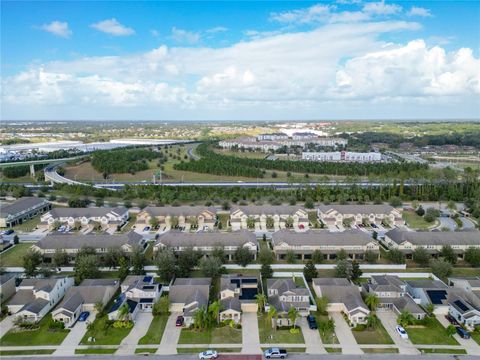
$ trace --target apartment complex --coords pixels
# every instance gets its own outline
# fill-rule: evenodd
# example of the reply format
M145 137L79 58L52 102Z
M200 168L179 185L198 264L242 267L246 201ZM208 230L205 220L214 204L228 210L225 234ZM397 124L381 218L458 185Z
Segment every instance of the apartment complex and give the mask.
M33 218L50 210L52 205L44 198L32 197L25 197L17 200L13 203L0 205L0 228L11 227L21 224Z
M192 206L183 206L173 207L170 206L166 207L147 207L144 209L137 215L136 228L140 229L145 226L151 226L153 217L157 219L160 230L168 230L177 228L190 229L213 230L216 222L216 209L212 207Z
M345 222L349 222L353 225L359 225L364 224L368 225L372 224L379 225L383 223L387 223L391 226L400 226L406 224L402 217L402 209L395 208L389 205L382 204L378 205L348 205L322 205L318 207L318 217L326 226L343 226Z
M361 152L339 151L333 152L302 152L302 160L324 162L378 162L382 160L382 156L381 153L375 152L367 152L365 153Z

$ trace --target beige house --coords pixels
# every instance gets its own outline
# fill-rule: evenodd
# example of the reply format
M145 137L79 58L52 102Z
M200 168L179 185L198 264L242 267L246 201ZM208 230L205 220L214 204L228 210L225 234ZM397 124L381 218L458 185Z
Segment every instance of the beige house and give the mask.
M230 232L226 233L220 232L206 232L188 233L177 231L169 231L161 235L156 242L153 249L156 252L166 248L172 249L177 255L181 252L191 248L201 252L207 257L217 248L223 249L225 254L225 260L229 261L233 260L233 256L236 250L241 247L248 249L252 255L253 259L257 259L258 241L253 233L245 231Z
M137 216L136 229L140 230L147 226L151 226L152 218L156 218L158 222L160 230L165 231L172 229L179 228L187 230L193 229L204 230L213 230L216 222L216 209L211 207L193 206L183 206L173 207L169 206L167 207L147 207L141 211Z
M255 296L258 294L258 279L254 276L232 275L223 275L220 280L220 301L222 305L222 309L220 312L220 321L232 320L236 323L241 323L241 312L252 312L256 313L258 311L258 307Z
M52 205L44 198L32 197L24 197L26 198L21 198L10 204L0 204L0 228L11 227L21 224L37 216L50 210Z
M41 222L39 226L42 226L50 229L56 224L63 225L67 225L73 228L77 225L83 228L93 227L93 223L98 223L105 230L115 230L129 220L129 213L127 208L123 207L107 208L108 207L94 208L68 208L58 207L41 216Z
M340 227L344 225L344 223L349 222L353 225L370 224L374 224L378 225L383 224L391 226L400 226L405 224L405 223L402 217L402 210L393 207L389 205L323 205L318 207L318 217L326 226L336 226Z
M31 249L40 252L47 263L57 251L63 251L68 255L70 260L73 260L80 249L84 247L93 247L98 255L106 253L108 249L115 248L120 249L127 254L132 253L136 246L145 247L145 240L142 235L134 232L130 232L125 234L103 235L57 234L49 234L32 246Z
M317 250L321 251L325 260L334 260L338 251L345 250L350 258L362 260L366 251L371 251L379 256L379 245L368 233L358 230L350 230L342 232L331 232L324 230L311 230L307 232L299 233L286 230L281 230L272 234L272 242L273 250L278 260L284 260L288 252L293 251L299 260L308 260L312 258L312 254Z
M63 300L52 313L53 320L63 322L67 328L73 326L78 319L79 315L84 311L95 312L96 303L102 303L104 307L112 298L119 287L119 279L86 279L78 286L71 287L64 296Z
M184 323L187 327L193 324L194 321L193 316L197 310L203 307L208 308L211 278L177 278L172 286L170 286L169 291L170 312L175 313L181 313L184 318Z
M432 257L437 257L442 248L447 245L451 246L453 250L457 255L459 259L463 259L465 251L470 247L480 248L480 231L467 231L445 232L428 231L422 232L416 232L397 229L393 229L385 234L384 242L389 248L401 250L405 254L408 259L412 258L413 251L418 248L423 248L429 252Z
M345 313L352 327L358 324L362 324L366 323L366 317L369 315L370 311L363 300L358 286L354 285L348 280L344 278L317 278L312 281L313 288L317 297L325 297L329 300L328 304L327 311L332 312L340 312Z
M288 312L291 307L293 307L298 311L301 316L308 316L310 309L310 299L308 289L301 287L297 287L297 286L292 278L275 278L267 280L267 291L268 303L267 308L272 307L276 309L277 318L276 321L278 326L292 326L293 324L288 317Z
M230 222L232 230L249 229L259 231L263 231L270 230L277 231L281 229L290 228L296 231L307 231L309 228L308 212L303 208L299 206L239 206L232 208L230 216Z

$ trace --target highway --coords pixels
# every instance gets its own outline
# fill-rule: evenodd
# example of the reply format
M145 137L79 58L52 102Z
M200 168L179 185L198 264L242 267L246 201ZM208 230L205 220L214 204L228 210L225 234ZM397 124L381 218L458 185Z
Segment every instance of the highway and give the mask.
M16 166L25 165L46 164L56 164L80 158L85 156L85 154L81 155L77 155L72 157L67 158L55 159L51 159L31 160L14 162L10 162L0 163L0 168L12 167Z

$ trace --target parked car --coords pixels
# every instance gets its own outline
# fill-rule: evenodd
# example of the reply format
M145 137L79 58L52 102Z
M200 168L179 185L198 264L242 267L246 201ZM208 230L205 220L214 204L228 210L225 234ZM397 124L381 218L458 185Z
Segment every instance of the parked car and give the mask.
M87 317L88 318L90 314L90 312L86 311L81 313L78 319L78 321L82 322L86 321Z
M178 327L183 326L184 322L184 317L182 316L178 316L176 320L176 326Z
M307 321L310 329L318 329L317 323L315 317L312 315L308 315L307 317Z
M396 327L397 334L398 333L402 339L408 339L409 337L408 338L408 333L406 331L402 326L398 325Z
M457 326L456 329L457 333L461 338L466 339L470 339L471 336L470 333L461 327L459 326Z
M266 359L277 358L283 359L287 357L288 355L287 351L285 349L275 348L270 348L264 351L264 355Z
M451 324L457 326L458 324L458 323L454 317L450 315L445 315L445 317L450 323Z
M144 227L143 231L145 232L150 231L150 227L149 226L145 226L147 227Z
M1 235L10 235L14 233L14 230L12 229L7 229L9 230L2 231Z
M370 224L372 228L378 228L378 226L376 224L372 223Z
M219 356L218 355L217 351L213 350L207 350L203 352L200 352L199 354L199 358L200 360L211 359L215 359Z

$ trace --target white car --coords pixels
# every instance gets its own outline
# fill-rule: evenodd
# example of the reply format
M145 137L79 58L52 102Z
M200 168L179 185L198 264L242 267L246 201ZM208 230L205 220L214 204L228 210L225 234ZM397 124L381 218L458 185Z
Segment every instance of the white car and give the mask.
M200 352L198 357L199 357L200 360L212 359L216 359L218 356L217 351L211 350L207 350L203 352Z
M408 339L409 337L408 338L408 333L406 331L402 326L398 325L396 327L397 334L398 333L402 339Z

